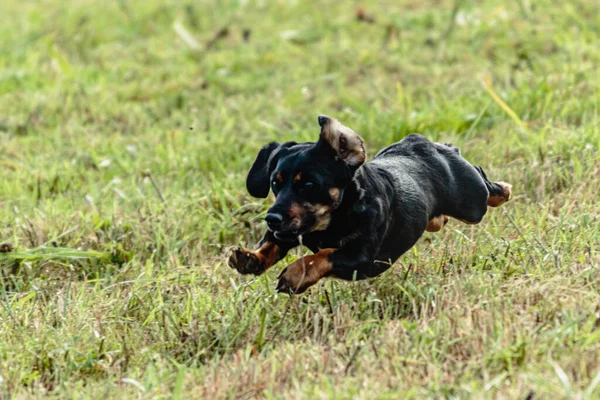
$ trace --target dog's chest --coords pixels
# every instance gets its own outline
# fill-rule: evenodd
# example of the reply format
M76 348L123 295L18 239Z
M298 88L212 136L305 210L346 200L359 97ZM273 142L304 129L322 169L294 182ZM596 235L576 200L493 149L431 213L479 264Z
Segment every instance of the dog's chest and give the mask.
M325 231L320 231L318 232L313 232L309 234L304 237L302 242L304 246L308 247L311 251L316 252L321 249L334 248L339 249L351 240L355 238L356 236L352 234L340 235L335 232Z

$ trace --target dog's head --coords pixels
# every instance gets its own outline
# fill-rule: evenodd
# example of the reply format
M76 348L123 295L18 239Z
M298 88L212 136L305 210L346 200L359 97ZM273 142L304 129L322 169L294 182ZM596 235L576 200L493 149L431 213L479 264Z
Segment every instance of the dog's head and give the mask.
M246 184L249 192L253 197L266 198L271 188L277 200L268 211L265 219L270 230L281 240L293 240L305 233L326 229L330 222L332 212L341 204L345 189L351 181L356 171L366 160L366 153L363 141L357 133L332 118L320 115L318 119L321 130L318 142L302 143L289 142L281 144L274 142L262 147L248 175Z

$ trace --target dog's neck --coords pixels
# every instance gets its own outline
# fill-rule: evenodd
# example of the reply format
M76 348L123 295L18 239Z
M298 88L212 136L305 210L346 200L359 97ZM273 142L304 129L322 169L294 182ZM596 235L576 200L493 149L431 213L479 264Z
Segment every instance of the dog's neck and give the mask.
M360 175L359 171L363 168L361 166L354 175L349 184L344 188L343 193L343 197L341 202L337 209L334 211L334 215L340 215L338 216L343 217L348 214L353 212L353 208L358 204L359 204L363 197L364 197L365 191L361 182Z

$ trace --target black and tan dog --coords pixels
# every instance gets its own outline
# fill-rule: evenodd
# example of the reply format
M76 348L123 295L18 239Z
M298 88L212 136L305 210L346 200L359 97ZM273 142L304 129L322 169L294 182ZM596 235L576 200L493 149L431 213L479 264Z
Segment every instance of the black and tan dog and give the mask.
M405 252L413 246L425 231L436 232L452 217L468 224L479 224L489 207L498 207L511 197L511 185L501 182L491 183L481 168L472 165L463 158L457 148L447 144L434 143L419 135L413 134L379 152L371 162L366 163L366 153L363 141L357 133L332 118L319 115L320 137L316 143L270 143L261 149L247 177L247 189L253 197L266 198L271 188L277 200L265 216L268 228L257 250L234 249L227 263L242 274L260 274L283 258L289 250L299 245L301 240L314 254L302 258L287 266L279 277L277 291L301 293L324 277L335 277L347 280L362 279L377 276L386 270Z

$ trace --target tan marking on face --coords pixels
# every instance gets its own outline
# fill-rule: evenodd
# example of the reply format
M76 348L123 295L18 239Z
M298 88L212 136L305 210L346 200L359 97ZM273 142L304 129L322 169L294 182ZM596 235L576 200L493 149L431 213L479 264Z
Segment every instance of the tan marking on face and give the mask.
M329 194L334 204L336 204L339 202L340 194L340 190L337 188L332 188L330 189L329 190Z
M330 223L331 219L331 206L326 205L305 203L304 206L308 213L312 214L315 218L316 222L310 230L311 231L319 231L326 230Z
M331 221L331 215L330 217L329 213L318 218L316 223L311 230L312 231L323 231L327 229Z
M288 210L288 215L291 219L290 226L296 228L300 228L304 219L307 214L314 217L316 221L314 225L310 227L309 232L326 230L331 221L331 215L332 207L328 205L305 203L301 205L297 203L293 203Z
M275 181L279 184L281 184L283 182L283 178L281 174L282 173L276 173L275 177Z
M292 219L290 225L296 228L299 228L304 215L305 211L303 207L297 203L292 203L289 209L288 210L288 216Z
M291 218L293 218L301 216L303 213L303 207L301 206L297 203L292 203L289 209L288 210L288 216Z
M296 174L293 180L293 183L296 183L300 181L302 177L302 173L300 172Z

